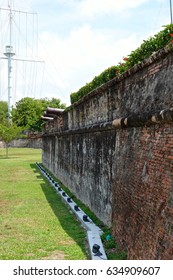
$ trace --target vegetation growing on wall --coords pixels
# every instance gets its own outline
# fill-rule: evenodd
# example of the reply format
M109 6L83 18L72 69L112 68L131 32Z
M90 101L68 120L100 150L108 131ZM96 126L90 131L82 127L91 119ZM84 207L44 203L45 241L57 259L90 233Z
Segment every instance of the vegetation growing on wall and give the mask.
M95 77L92 81L81 88L76 92L75 92L70 95L71 99L71 103L77 102L79 99L86 95L93 90L112 79L119 76L120 75L135 65L140 63L142 61L147 58L155 52L164 47L170 43L172 44L173 42L173 24L168 24L170 25L166 25L164 29L152 37L151 36L148 40L144 40L140 47L133 51L128 56L123 58L123 62L120 62L118 65L110 67L104 71L99 75Z

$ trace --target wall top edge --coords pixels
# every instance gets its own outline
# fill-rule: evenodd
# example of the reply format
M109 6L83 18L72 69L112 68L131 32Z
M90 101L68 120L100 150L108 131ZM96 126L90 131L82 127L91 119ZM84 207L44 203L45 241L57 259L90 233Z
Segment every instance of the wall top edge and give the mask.
M147 67L157 61L165 57L170 53L173 52L173 46L171 43L163 48L153 53L150 57L145 59L141 62L140 63L135 65L131 68L119 76L112 79L111 80L92 91L78 101L66 108L67 109L63 112L61 113L65 113L67 111L73 110L73 108L78 106L83 103L87 100L96 95L99 94L104 91L108 88L113 86L118 83L122 81L139 71L140 71L146 67Z

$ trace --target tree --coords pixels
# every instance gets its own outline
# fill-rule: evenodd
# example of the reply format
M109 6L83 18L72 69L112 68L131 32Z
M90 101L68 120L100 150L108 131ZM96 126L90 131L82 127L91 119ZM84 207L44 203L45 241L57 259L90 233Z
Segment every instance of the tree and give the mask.
M8 106L7 102L3 101L0 101L0 124L3 124L7 122L8 110Z
M20 101L16 103L16 108L12 110L12 119L13 121L17 126L24 127L27 129L32 130L39 130L40 124L40 118L44 109L43 108L42 104L36 100L32 98L27 97L20 100Z
M11 125L7 124L7 125L0 124L0 138L5 142L6 146L6 156L8 159L8 146L9 142L10 142L15 139L19 136L22 130L22 128L20 127L15 126L17 125Z
M29 130L34 131L41 131L42 125L43 121L42 123L41 117L43 113L46 109L47 107L64 108L66 107L65 104L61 104L59 99L52 98L51 100L45 99L40 99L40 100L27 97L20 100L20 101L16 103L16 108L13 108L12 115L12 119L14 123L18 126L20 126L24 127Z
M65 109L66 107L66 105L62 103L61 103L60 99L53 98L49 100L50 99L45 98L44 99L40 99L40 100L44 107L44 111L47 107L58 108Z

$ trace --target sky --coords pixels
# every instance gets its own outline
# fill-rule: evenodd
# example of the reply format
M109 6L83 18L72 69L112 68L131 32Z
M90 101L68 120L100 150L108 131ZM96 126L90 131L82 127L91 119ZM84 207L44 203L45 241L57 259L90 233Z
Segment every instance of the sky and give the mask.
M6 8L10 2L13 9L30 12L31 14L25 14L13 12L12 17L13 28L11 38L11 44L15 49L15 56L16 60L12 61L11 85L11 101L13 104L22 98L27 96L37 98L59 98L61 102L70 105L70 94L76 91L102 72L107 68L111 66L116 65L123 60L123 58L139 47L142 42L161 30L163 26L170 23L170 0L27 0L23 1L19 0L0 0L0 8ZM1 58L0 73L0 100L6 100L8 87L7 82L7 61ZM0 56L3 57L4 49L9 42L5 39L6 35L9 37L7 29L9 28L9 16L0 24L1 34ZM17 62L17 58L29 59L38 61L40 62ZM6 12L5 10L0 10L0 15Z

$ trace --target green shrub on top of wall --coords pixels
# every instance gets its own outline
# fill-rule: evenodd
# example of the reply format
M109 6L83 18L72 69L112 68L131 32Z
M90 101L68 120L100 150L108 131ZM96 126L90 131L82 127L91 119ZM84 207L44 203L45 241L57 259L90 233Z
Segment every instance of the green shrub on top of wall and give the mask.
M147 58L155 52L169 44L173 44L173 24L168 24L170 25L166 25L164 29L152 37L151 36L148 40L144 40L140 47L130 53L127 57L123 58L123 62L118 64L117 66L112 66L107 69L97 76L90 82L88 83L77 91L78 92L71 93L70 98L71 96L71 104L75 103L76 102L84 96L98 87L112 79L120 75L135 65L140 63L142 61Z

